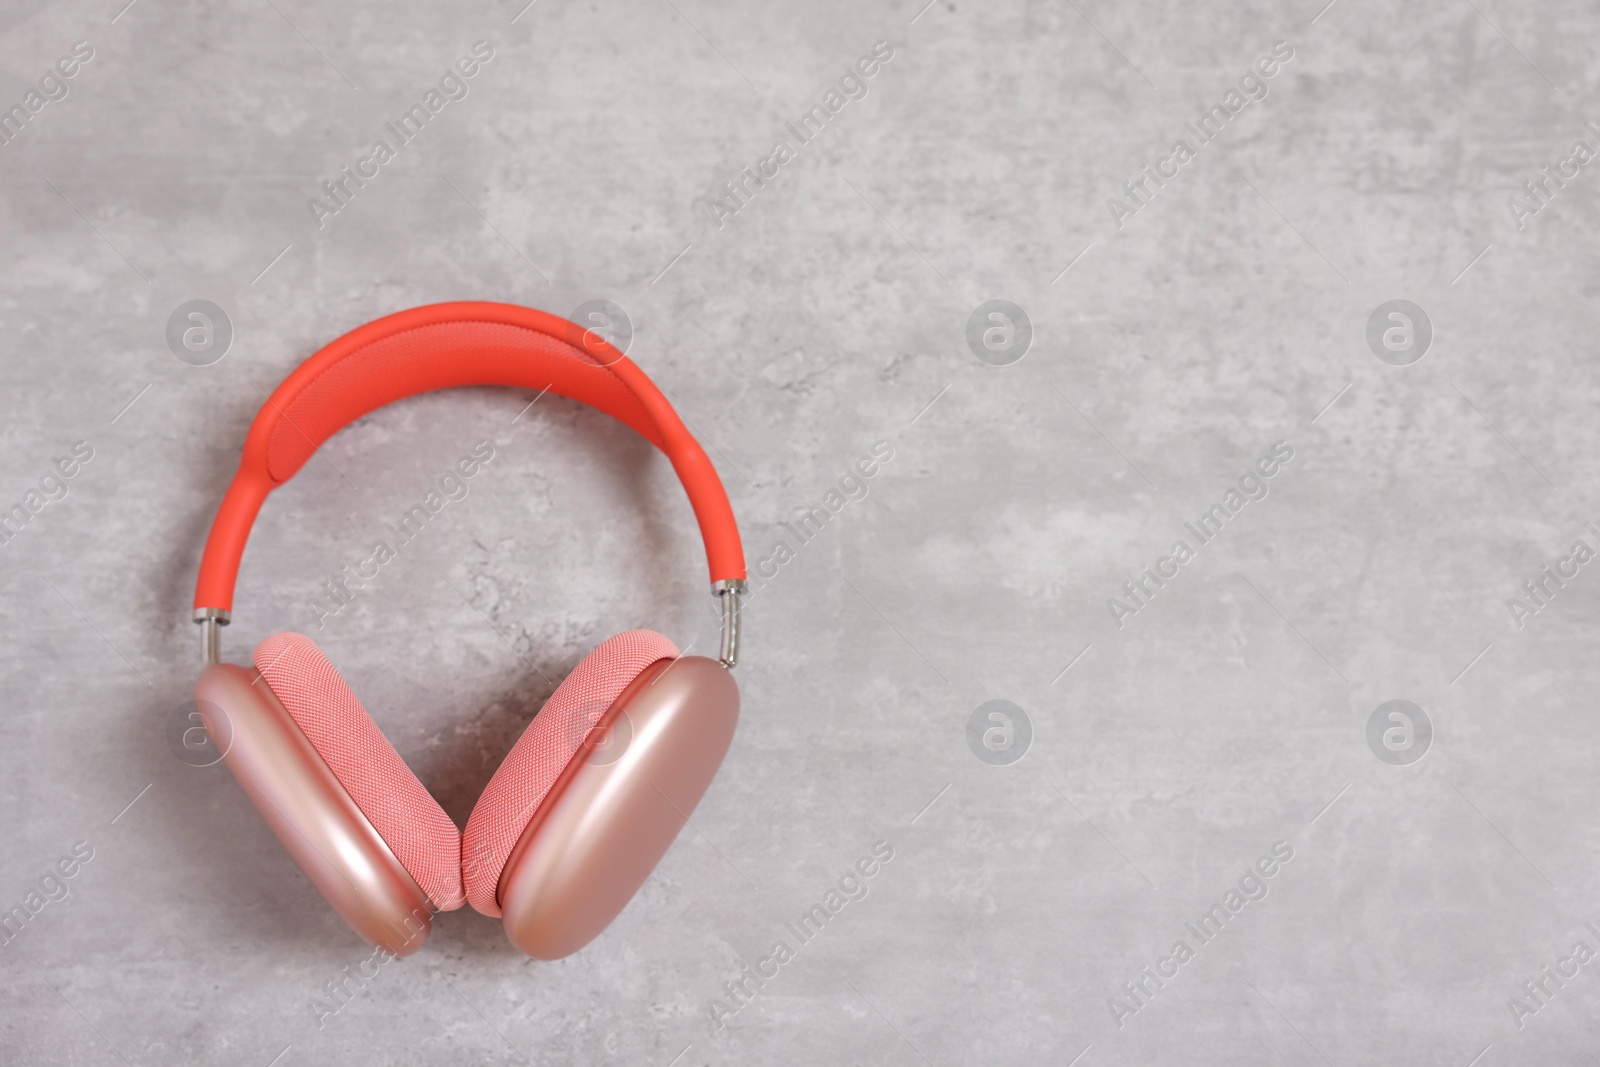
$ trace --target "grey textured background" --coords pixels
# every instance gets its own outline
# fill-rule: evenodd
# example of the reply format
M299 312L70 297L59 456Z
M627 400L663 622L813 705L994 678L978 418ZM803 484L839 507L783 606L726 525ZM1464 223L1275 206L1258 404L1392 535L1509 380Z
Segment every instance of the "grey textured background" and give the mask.
M95 459L0 552L0 906L14 907L77 840L95 857L0 953L0 1062L50 1064L489 1063L1482 1064L1595 1062L1598 962L1517 1023L1507 1002L1600 924L1594 697L1600 602L1589 567L1519 630L1505 602L1600 520L1594 165L1519 231L1506 200L1600 121L1600 15L1583 2L1277 3L739 4L691 1L410 4L12 2L0 13L0 102L9 106L79 39L95 56L0 154L0 504L9 509L79 439ZM475 297L566 312L593 297L624 306L638 334L630 353L694 423L728 483L753 564L880 439L895 457L750 603L741 732L713 789L644 891L597 943L560 964L521 959L494 922L464 910L320 1025L310 1002L368 954L301 877L223 769L185 766L163 736L197 669L189 596L203 536L261 397L317 347L369 319L417 304ZM707 650L714 634L699 544L669 467L630 431L565 401L475 389L395 404L342 434L266 507L247 554L225 653L237 661L274 630L312 632L458 822L550 686L603 637L642 624ZM356 602L316 630L316 588L480 438L499 458ZM1280 439L1296 457L1144 610L1118 630L1105 602ZM342 212L318 229L305 202L480 39L496 57ZM1105 203L1280 40L1296 51L1270 86L1120 231ZM880 39L895 56L825 132L720 229L706 203ZM1295 853L1253 902L1120 1027L1107 1004L1279 840ZM894 859L723 1028L712 1024L714 1000L879 840ZM994 296L1026 308L1037 336L1020 363L993 368L965 348L968 313ZM166 350L167 315L196 296L220 303L237 331L224 360L192 368ZM1436 338L1414 366L1380 363L1363 340L1371 310L1400 297L1426 309ZM1366 746L1367 717L1390 698L1425 707L1436 739L1420 763L1390 767ZM967 748L967 717L991 698L1025 708L1035 739L1020 763L991 767Z

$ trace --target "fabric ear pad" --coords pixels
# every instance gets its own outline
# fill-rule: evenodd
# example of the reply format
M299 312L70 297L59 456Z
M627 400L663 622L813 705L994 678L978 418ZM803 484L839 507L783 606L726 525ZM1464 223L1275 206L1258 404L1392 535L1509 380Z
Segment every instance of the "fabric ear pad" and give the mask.
M502 916L496 892L503 868L529 822L601 716L648 666L664 658L677 658L680 650L667 638L650 630L631 630L604 641L572 670L542 707L495 772L468 819L462 841L462 874L468 901L478 912L495 917Z
M438 910L455 910L464 904L461 879L460 836L456 826L393 748L336 669L311 639L298 633L281 633L264 640L252 656L258 670L354 802Z

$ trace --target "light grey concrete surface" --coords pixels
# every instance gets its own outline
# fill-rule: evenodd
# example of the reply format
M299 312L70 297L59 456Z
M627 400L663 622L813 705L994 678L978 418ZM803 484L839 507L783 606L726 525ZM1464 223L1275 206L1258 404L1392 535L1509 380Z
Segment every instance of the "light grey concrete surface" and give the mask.
M0 103L28 116L0 154L0 507L40 508L0 550L0 904L29 916L0 947L0 1062L27 1064L1236 1064L1585 1064L1600 1058L1599 722L1600 564L1579 562L1600 546L1595 166L1563 163L1599 147L1600 14L1579 2L1014 3L475 2L447 4L12 2L0 14ZM443 916L422 952L382 967L311 890L221 766L189 767L167 743L197 670L189 596L204 534L261 400L301 360L347 329L408 306L453 299L501 299L564 314L593 298L624 307L636 333L630 352L691 421L727 482L761 586L749 604L741 729L718 780L653 878L599 941L561 963L529 962L471 910ZM694 526L667 464L629 430L572 403L517 391L467 390L409 400L360 420L267 504L245 557L227 658L284 628L312 633L457 822L556 680L607 634L644 624L704 652L716 635ZM497 458L353 603L318 624L317 590L478 440ZM235 334L221 361L193 367L168 350L167 318L192 298L219 304ZM1021 361L996 367L968 349L968 316L991 298L1020 305L1035 336ZM482 40L494 54L405 146L386 130ZM1368 318L1393 299L1422 308L1432 341L1384 361L1367 344ZM789 128L881 40L892 54L806 145ZM876 848L891 855L806 943L788 928ZM333 214L307 204L382 139L396 152ZM783 142L785 162L744 200L712 201ZM893 456L845 500L827 495L874 447ZM1186 528L1215 503L1230 517L1206 544ZM44 480L80 440L93 456L67 481ZM93 55L61 83L44 77L80 41ZM45 875L76 848L93 856L58 886ZM829 521L803 544L788 528L817 506ZM1191 128L1216 104L1230 119L1208 143ZM1276 446L1273 476L1226 496ZM374 977L331 1002L328 986L366 967ZM1006 723L973 714L994 699L1023 709ZM1142 577L1150 596L1109 604ZM1220 931L1190 929L1220 903Z

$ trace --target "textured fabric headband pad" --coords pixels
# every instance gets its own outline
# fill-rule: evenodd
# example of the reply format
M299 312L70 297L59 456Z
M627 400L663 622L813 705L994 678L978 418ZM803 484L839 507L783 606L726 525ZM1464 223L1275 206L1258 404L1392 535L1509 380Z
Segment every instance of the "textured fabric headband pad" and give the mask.
M462 840L462 870L467 899L478 912L495 917L502 915L496 896L499 879L508 858L543 800L582 745L592 726L646 668L664 658L678 658L679 650L668 638L649 630L631 630L608 639L582 660L555 690L494 773L468 819Z
M343 426L380 406L417 393L457 386L508 385L555 392L604 411L638 432L666 455L689 497L706 549L711 582L746 577L739 532L726 493L711 461L667 400L643 372L608 344L569 322L533 309L489 302L455 302L410 309L370 322L329 343L293 371L269 397L251 424L238 467L211 526L196 582L194 608L231 611L238 570L255 519L268 494L298 471L319 446Z
M454 910L464 903L460 871L460 836L456 826L393 748L336 669L310 638L297 633L281 633L265 639L253 653L255 666L356 804L410 875L439 910Z
M612 372L577 348L547 334L520 326L488 321L449 321L410 329L378 339L329 366L285 406L268 442L267 465L271 478L278 484L291 478L326 439L361 416L401 398L423 392L462 385L517 385L537 390L546 388L599 409L624 422L659 448L664 447L661 432L637 395Z

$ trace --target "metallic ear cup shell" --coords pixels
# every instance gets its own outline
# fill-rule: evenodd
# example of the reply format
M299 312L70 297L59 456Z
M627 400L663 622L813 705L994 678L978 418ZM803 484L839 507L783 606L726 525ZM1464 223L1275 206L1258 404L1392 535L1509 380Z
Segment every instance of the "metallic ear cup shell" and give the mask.
M501 874L497 894L507 938L529 956L550 961L572 954L594 939L626 905L663 856L708 787L731 742L739 711L738 687L728 669L705 657L685 657L653 663L624 690L574 757L522 833Z
M426 939L431 928L432 908L426 895L363 814L258 671L220 662L206 667L197 681L195 693L202 720L211 738L227 738L225 763L279 840L328 903L367 942L402 957L415 951Z

